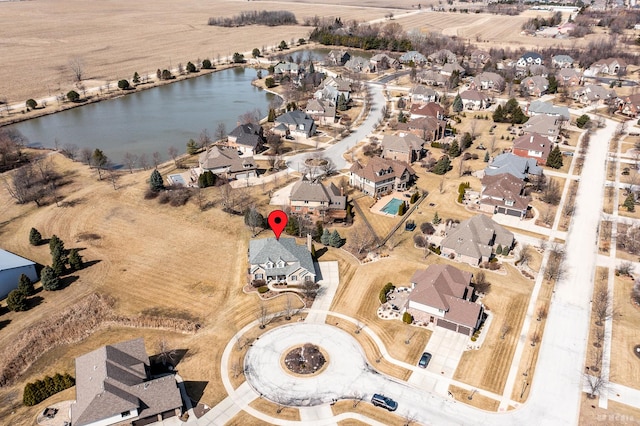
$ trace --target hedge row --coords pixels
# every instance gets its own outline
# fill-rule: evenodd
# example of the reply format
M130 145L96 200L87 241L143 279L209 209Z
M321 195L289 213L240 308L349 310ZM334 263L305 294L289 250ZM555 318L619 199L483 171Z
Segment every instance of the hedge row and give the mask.
M75 385L75 379L67 373L63 375L56 373L53 377L45 376L44 379L28 383L25 386L23 396L23 404L27 406L32 406L37 404L55 394Z

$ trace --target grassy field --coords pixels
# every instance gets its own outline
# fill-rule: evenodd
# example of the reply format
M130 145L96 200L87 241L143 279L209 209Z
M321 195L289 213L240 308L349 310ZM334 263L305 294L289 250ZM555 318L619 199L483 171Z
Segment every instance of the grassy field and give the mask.
M613 318L612 346L611 357L611 381L640 390L640 362L633 352L633 347L640 343L637 332L640 322L640 308L633 305L630 297L633 284L633 280L627 277L619 276L615 277L614 288L614 306L617 313Z

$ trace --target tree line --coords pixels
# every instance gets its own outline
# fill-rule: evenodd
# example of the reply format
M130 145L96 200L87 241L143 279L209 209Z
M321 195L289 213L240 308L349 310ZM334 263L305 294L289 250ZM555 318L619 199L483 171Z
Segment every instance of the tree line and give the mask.
M243 12L230 18L217 17L210 17L207 24L211 26L232 27L237 27L251 25L279 26L284 25L297 25L296 15L289 11L285 11L281 10L277 11L265 11L267 10L257 11L256 10Z
M342 29L344 26L339 18L334 21L332 25L325 25L314 29L309 36L309 40L318 42L324 45L334 45L371 50L405 51L412 50L412 42L406 36L402 28L398 28L393 24L388 24L384 26L368 25L352 26L346 33Z

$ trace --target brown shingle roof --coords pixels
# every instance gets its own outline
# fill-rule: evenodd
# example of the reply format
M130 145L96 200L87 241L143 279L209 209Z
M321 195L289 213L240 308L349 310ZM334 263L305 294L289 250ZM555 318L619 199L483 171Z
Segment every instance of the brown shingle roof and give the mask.
M363 167L360 162L356 161L350 169L350 171L372 182L378 182L389 179L390 177L401 178L405 171L412 175L415 175L415 171L405 162L381 158L379 157L372 157L367 165Z
M514 140L513 145L513 149L525 150L529 151L530 150L542 152L542 159L546 159L551 151L552 142L550 142L548 138L537 133L528 133L521 136Z
M419 103L412 104L410 111L411 115L427 117L441 118L444 114L444 109L438 104L434 102L430 102L425 104Z
M485 175L482 180L483 189L481 203L485 204L505 206L504 200L510 200L514 202L513 209L523 210L527 208L531 199L529 196L520 195L524 186L524 182L516 177L508 173L504 173L496 175ZM500 200L497 200L487 197L500 198Z

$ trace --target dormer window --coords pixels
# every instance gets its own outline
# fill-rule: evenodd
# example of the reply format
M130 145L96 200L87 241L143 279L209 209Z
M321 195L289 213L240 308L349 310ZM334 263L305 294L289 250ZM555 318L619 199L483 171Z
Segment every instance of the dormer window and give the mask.
M283 268L285 266L285 262L283 260L279 260L276 264L276 267L281 268Z
M273 262L269 261L265 264L265 268L268 269L269 269L273 268L274 264Z

